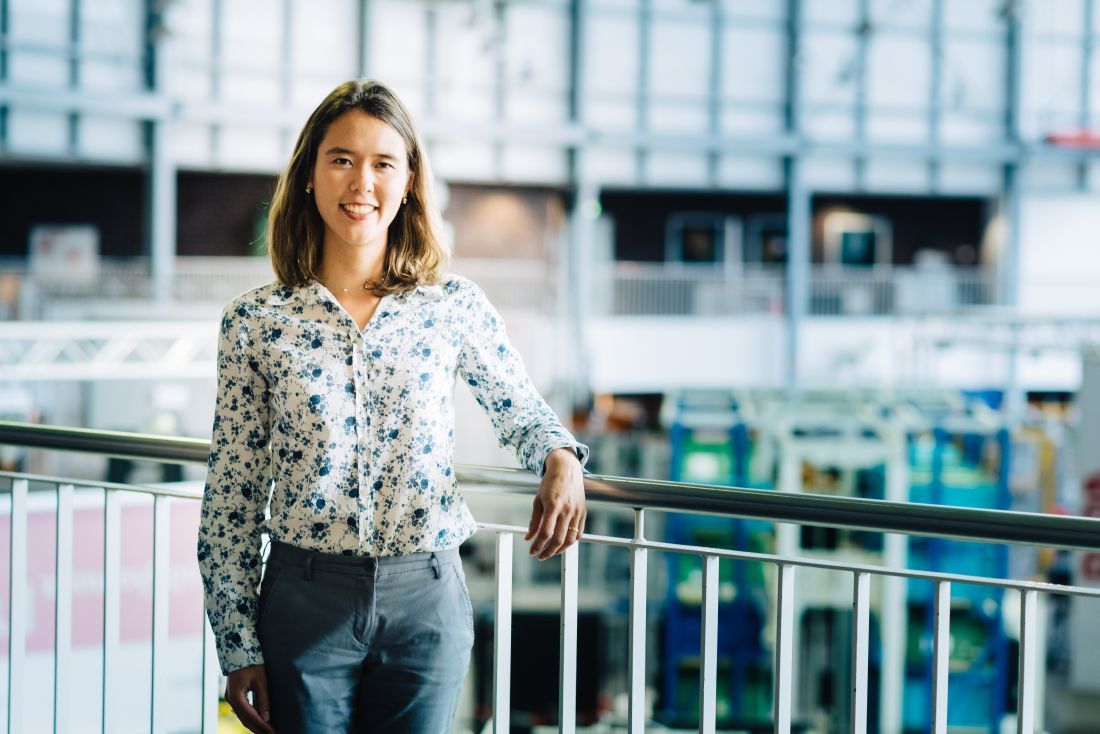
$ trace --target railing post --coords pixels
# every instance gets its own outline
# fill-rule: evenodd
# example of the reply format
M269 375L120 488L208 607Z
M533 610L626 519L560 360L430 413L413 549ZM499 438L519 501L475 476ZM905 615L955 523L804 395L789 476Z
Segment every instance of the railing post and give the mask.
M26 652L27 574L27 506L29 483L26 479L14 479L11 488L10 545L8 665L8 731L12 733L24 731L25 671Z
M628 734L645 734L645 723L647 611L647 548L634 546L631 550L631 565L629 611L629 622L630 636L628 654L628 666L630 683L629 694L629 703ZM644 542L644 509L635 507L635 542Z
M170 549L169 540L170 510L169 498L157 494L154 498L153 513L153 550L151 650L150 733L155 734L163 728L158 723L165 695L164 674L162 659L166 653L168 633L169 581L169 553Z
M101 732L114 732L116 728L110 678L119 656L119 632L120 610L119 588L121 519L118 492L110 489L104 489L104 512L103 613L102 723Z
M867 730L868 666L870 649L869 642L870 575L864 572L855 572L854 577L853 607L852 666L851 730L852 734L865 734Z
M932 734L947 734L950 631L951 597L951 581L937 581L935 586L934 617L933 662L932 701Z
M1032 589L1022 591L1021 598L1019 669L1017 689L1018 708L1017 713L1017 734L1034 734L1037 716L1037 705L1034 684L1036 677L1038 663L1037 659L1038 592Z
M201 734L218 734L218 708L220 672L213 632L206 615L205 606L203 610L202 637L203 643L200 698L200 705L201 717Z
M719 557L708 555L703 558L702 622L701 626L700 653L701 657L700 676L699 730L700 734L714 734L716 727L718 606L719 586Z
M773 713L775 734L790 734L793 702L792 687L794 656L793 642L794 632L794 584L796 567L782 562L778 567L777 600L777 611L774 674L774 708Z
M560 664L559 711L559 731L563 734L574 734L576 726L576 685L578 610L578 583L579 579L578 544L574 543L561 554L561 624L559 655Z
M56 489L55 588L55 633L54 650L55 666L53 700L54 733L61 734L69 730L70 686L72 615L73 520L73 498L74 488L72 484L58 484Z
M511 654L512 580L513 546L513 533L502 532L497 534L496 551L496 583L494 637L493 692L493 734L510 734L510 686Z

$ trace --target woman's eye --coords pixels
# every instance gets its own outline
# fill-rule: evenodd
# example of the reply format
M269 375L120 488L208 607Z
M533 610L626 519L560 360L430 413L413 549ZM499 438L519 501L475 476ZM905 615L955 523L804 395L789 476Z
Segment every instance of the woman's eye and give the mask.
M392 168L394 167L391 163L384 161L378 163L379 166L384 167Z
M350 164L350 160L343 157L333 159L333 163L341 165Z

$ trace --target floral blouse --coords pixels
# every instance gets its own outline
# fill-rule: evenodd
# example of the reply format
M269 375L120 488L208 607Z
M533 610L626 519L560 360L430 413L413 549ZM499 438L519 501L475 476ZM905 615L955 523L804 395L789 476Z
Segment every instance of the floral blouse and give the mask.
M218 359L218 390L197 550L209 616L223 673L263 662L255 628L257 590L261 573L260 533L291 545L333 553L387 556L455 547L475 532L475 522L458 489L453 467L454 422L453 391L459 374L488 415L503 447L510 447L523 465L541 476L545 458L554 448L573 447L583 464L589 453L563 426L530 381L519 356L506 338L503 321L477 285L459 276L447 276L442 283L384 296L362 333L336 298L317 281L295 289L274 282L244 294L227 305L221 319Z

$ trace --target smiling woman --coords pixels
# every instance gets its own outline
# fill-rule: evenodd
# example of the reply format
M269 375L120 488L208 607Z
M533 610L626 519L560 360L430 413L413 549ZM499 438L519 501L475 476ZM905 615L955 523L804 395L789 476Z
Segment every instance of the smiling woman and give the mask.
M281 283L296 287L314 280L350 287L346 269L332 268L332 281L326 281L321 267L326 238L344 231L351 236L355 228L342 226L360 221L371 224L354 235L372 237L373 253L383 244L383 256L367 288L378 295L437 281L449 258L442 237L441 217L435 202L431 169L407 108L389 89L376 82L348 82L335 89L314 111L299 136L290 163L278 181L271 207L268 237L275 274ZM362 211L377 206L376 214Z
M351 248L368 248L382 253L385 249L389 226L406 198L415 176L408 168L405 144L392 126L360 110L351 110L332 123L321 143L322 152L317 158L308 188L312 189L318 210L325 224L323 251L334 253Z
M218 394L198 543L207 610L227 680L226 699L244 724L253 732L448 732L473 646L473 621L458 546L477 530L453 472L455 380L460 375L490 419L502 446L512 448L521 463L542 477L527 535L532 553L545 560L578 541L586 518L581 468L589 450L575 441L534 388L496 310L472 281L442 272L447 261L431 186L431 171L407 110L389 89L375 82L350 82L335 89L309 118L274 195L268 237L277 281L234 298L223 313L218 354ZM266 567L259 544L263 531L272 539Z

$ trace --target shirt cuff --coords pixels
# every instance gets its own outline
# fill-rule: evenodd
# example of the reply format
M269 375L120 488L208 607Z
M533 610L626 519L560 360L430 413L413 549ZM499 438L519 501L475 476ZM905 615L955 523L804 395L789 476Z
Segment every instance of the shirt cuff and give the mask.
M232 641L222 638L218 639L218 646L219 660L222 674L227 675L232 671L256 665L264 664L263 654L258 641L254 635L248 635L240 634L241 639Z
M587 462L590 454L590 450L588 446L575 441L573 442L550 443L545 449L538 464L539 470L537 473L541 478L545 473L545 462L551 452L560 448L568 448L573 450L583 468Z

